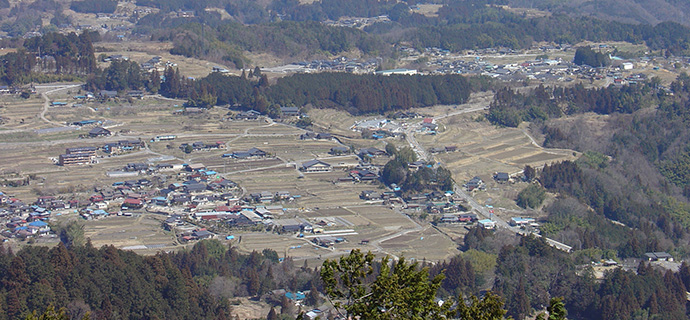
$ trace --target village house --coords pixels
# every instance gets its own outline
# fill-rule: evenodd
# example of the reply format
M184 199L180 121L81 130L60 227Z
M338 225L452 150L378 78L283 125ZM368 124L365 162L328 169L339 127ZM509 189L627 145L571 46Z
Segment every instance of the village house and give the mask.
M482 228L492 230L490 229L495 229L497 223L489 219L478 220L479 227L480 225Z
M248 111L243 111L235 115L234 119L237 120L257 120L261 114L260 112L254 110L250 110Z
M529 225L536 222L534 218L524 217L512 217L509 223L512 226L524 227Z
M335 155L340 155L347 154L350 152L350 148L343 146L335 146L337 147L332 147L329 152L330 154Z
M300 140L329 140L333 139L333 138L332 134L328 133L317 133L310 131L308 131L300 135Z
M117 91L105 90L100 90L98 94L98 99L101 100L106 100L113 99L117 98Z
M379 175L374 172L364 169L362 170L356 170L350 171L350 175L354 180L359 182L368 181L374 181L378 180L379 176Z
M224 153L222 157L230 157L236 159L251 159L262 158L267 156L266 152L257 148L253 147L246 151L236 151L231 153L225 154Z
M296 117L300 115L299 109L298 107L290 106L281 106L280 109L282 116L287 117Z
M281 232L289 233L298 232L302 231L303 226L303 222L301 222L296 219L282 219L280 220L275 220L275 222L278 226L279 227Z
M669 254L665 252L649 252L644 254L645 259L649 261L674 261L673 257Z
M480 189L483 185L483 181L478 176L474 176L467 184L466 182L465 186L469 192L475 189Z
M333 246L336 242L336 238L332 236L319 236L321 237L316 237L311 241L314 243L320 246L325 247L329 247Z
M386 155L386 152L380 149L373 147L367 147L369 148L364 148L359 150L358 154L360 158L369 157L373 158L379 156Z
M208 187L204 184L200 183L191 183L189 184L185 184L184 187L183 187L186 193L197 193L204 192L207 188Z
M122 210L135 209L139 209L143 208L144 204L144 203L141 199L129 198L128 198L124 200L124 201L121 208Z
M328 172L332 171L332 166L329 164L320 160L316 159L308 161L307 161L303 163L302 164L300 168L301 171L310 173L317 172Z
M145 143L140 140L121 140L114 143L106 143L103 148L103 151L110 154L119 154L121 153L135 151L145 147Z
M494 176L494 178L497 182L502 183L508 182L510 178L509 174L504 172L497 172Z
M108 130L102 127L96 127L91 130L88 132L89 137L93 138L106 136L110 136L111 134L112 133Z

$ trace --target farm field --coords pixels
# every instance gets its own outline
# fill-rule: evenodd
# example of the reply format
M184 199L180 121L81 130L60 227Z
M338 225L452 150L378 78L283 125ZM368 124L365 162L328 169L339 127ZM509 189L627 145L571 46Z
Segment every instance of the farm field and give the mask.
M101 51L96 52L97 57L103 54L107 56L112 55L123 55L129 57L130 60L140 63L145 62L156 56L160 56L163 62L169 61L176 64L182 74L196 78L200 78L209 74L214 66L219 66L229 70L236 75L240 75L241 71L232 69L224 65L208 61L185 57L180 55L169 54L172 47L172 42L154 42L128 41L126 42L102 42L97 44ZM100 67L106 67L107 63L100 62Z
M407 143L399 137L380 140L364 139L350 128L357 121L373 119L375 117L355 117L338 110L313 109L308 112L315 122L314 131L333 133L337 140L299 140L305 130L283 123L269 120L249 121L227 120L231 113L226 108L216 107L195 115L177 114L183 101L155 99L98 103L88 102L75 105L74 95L82 93L76 88L66 87L62 90L50 89L46 100L67 102L66 106L45 108L45 120L41 118L46 99L32 98L26 101L4 96L0 114L9 119L0 129L0 179L30 179L30 184L8 190L18 198L33 199L40 195L53 195L68 199L87 199L98 188L129 179L153 178L145 174L130 178L106 176L106 172L120 170L129 163L203 164L223 177L239 184L241 196L253 193L286 191L297 198L279 203L287 210L277 219L302 218L314 225L323 225L327 235L336 234L347 240L328 249L310 243L312 236L297 239L296 234L282 234L232 229L229 233L243 240L232 240L243 252L273 248L281 255L318 264L322 260L344 254L355 248L397 256L438 261L458 253L457 244L466 229L456 226L437 229L416 222L393 208L362 200L358 196L365 190L382 190L379 183L336 182L349 174L347 168L360 162L355 155L329 155L330 149L337 146L385 148L387 142L402 146ZM460 114L461 108L481 108L490 101L490 94L477 94L464 106L439 106L415 111L437 118L441 129L437 135L415 135L425 149L450 145L458 146L458 152L435 155L436 159L448 166L458 182L478 175L488 182L495 171L518 172L527 164L538 166L546 162L573 158L571 150L546 150L535 145L523 129L498 128L474 120L478 112ZM160 250L175 250L185 246L175 244L175 236L160 226L164 216L152 214L135 215L135 217L113 217L85 222L86 233L96 247L107 244L151 255ZM146 144L143 149L113 156L100 152L94 164L63 167L55 164L55 159L69 147L102 146L107 142L142 139ZM518 210L513 201L522 184L507 186L496 186L475 197L483 204L493 204L504 209L496 214L512 214L509 210ZM68 124L83 120L96 120L114 134L110 137L79 139L94 126L66 130ZM331 172L307 173L298 170L302 162L318 158L336 167ZM206 143L223 142L225 149L185 153L179 146L200 141ZM257 147L269 154L265 158L241 160L221 155ZM175 140L151 141L158 135L175 135ZM390 159L384 156L373 159L374 164L383 165ZM176 180L176 173L160 173L161 177ZM28 127L57 128L36 133ZM401 120L411 126L423 119ZM26 126L17 122L22 118L33 123ZM108 211L117 210L115 202Z
M152 254L159 251L164 251L176 249L176 243L175 238L172 233L165 231L160 227L164 216L148 214L143 214L130 217L118 216L110 217L84 222L85 228L85 237L90 238L94 247L99 247L103 245L113 245L121 249L133 250L139 253L147 253Z
M571 150L550 149L542 148L534 143L526 130L515 128L497 128L484 121L479 122L472 120L470 116L464 115L457 115L443 119L438 124L444 128L436 135L427 135L417 134L417 139L423 147L427 149L454 145L458 147L458 152L435 154L436 159L441 162L451 170L456 181L464 181L478 175L492 175L496 172L519 173L527 165L535 167L540 167L547 163L565 160L572 160L577 157L577 153Z
M410 257L435 261L441 260L459 253L456 243L438 230L428 227L422 228L403 215L387 207L378 205L360 205L357 206L307 210L294 214L287 215L281 218L302 218L315 225L319 223L329 223L324 228L325 234L305 234L305 238L297 238L295 234L288 234L282 235L271 233L240 233L235 235L240 249L247 252L269 248L276 250L281 257L289 256L297 260L305 260L316 261L340 256L356 248L381 254ZM342 237L347 240L330 248L320 247L311 242L314 237L330 235Z

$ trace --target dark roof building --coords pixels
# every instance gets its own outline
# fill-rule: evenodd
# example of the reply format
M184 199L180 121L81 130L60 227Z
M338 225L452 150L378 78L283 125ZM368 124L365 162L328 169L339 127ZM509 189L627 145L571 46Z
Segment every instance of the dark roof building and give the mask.
M92 137L96 137L107 136L111 135L111 132L108 130L102 127L96 127L89 131L89 136Z
M364 148L359 150L358 155L361 157L365 156L374 157L387 154L386 153L386 152L380 149L374 147L370 147L368 148Z
M299 109L298 107L290 106L281 106L280 108L282 115L287 117L294 116L299 116L300 114Z
M345 154L349 153L350 152L350 148L342 146L337 146L331 148L329 153L334 155Z
M317 159L312 160L302 163L300 170L301 170L305 172L329 172L332 170L332 166L329 164Z
M502 172L498 172L494 177L496 181L501 182L505 182L509 181L510 177L508 173Z

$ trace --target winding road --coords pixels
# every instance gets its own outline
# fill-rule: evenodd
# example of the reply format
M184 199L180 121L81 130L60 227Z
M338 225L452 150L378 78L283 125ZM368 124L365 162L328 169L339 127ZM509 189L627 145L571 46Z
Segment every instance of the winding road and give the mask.
M471 208L482 216L495 222L498 228L500 228L524 235L525 231L511 225L507 222L499 217L492 214L487 207L481 205L468 194L467 194L463 188L459 186L454 181L453 186L454 193L464 199ZM417 154L420 160L435 162L432 156L429 156L425 150L417 141L414 135L416 130L416 126L411 126L406 129L405 136L406 140L410 146ZM488 105L484 106L473 106L447 114L442 116L434 117L434 120L437 120L456 115L480 111L488 109ZM545 238L548 244L556 248L567 252L571 252L571 247L567 245L549 238ZM531 136L527 132L523 131L530 139L533 144L542 149ZM533 235L540 237L537 233Z

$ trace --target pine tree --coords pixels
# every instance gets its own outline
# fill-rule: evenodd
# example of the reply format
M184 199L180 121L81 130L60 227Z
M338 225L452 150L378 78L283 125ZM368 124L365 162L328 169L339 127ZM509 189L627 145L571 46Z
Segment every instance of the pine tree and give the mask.
M513 300L511 310L511 314L515 319L519 320L523 319L530 314L531 309L529 299L526 292L525 288L524 279L520 278L519 282L512 299Z
M269 320L277 320L279 319L277 314L274 308L272 306L268 314L266 319Z
M470 302L468 306L463 300L458 304L457 309L451 313L451 316L457 316L461 319L484 320L502 320L507 311L503 309L503 302L499 296L489 291L484 296L481 300L473 295L469 298Z
M281 311L281 315L290 314L294 313L294 306L290 300L284 295L283 294L280 301Z

